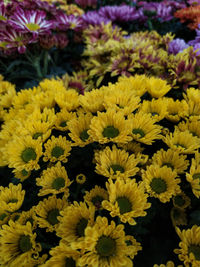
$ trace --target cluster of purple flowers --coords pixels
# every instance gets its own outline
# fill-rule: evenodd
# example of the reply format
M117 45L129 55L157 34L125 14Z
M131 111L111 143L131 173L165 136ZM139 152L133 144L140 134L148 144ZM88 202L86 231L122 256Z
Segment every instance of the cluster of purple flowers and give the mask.
M61 48L65 47L68 43L67 35L66 34L66 30L71 29L75 31L80 31L83 27L83 22L82 18L72 15L68 15L54 5L49 3L38 0L26 0L22 2L12 0L9 4L5 5L1 0L0 3L0 47L1 51L6 54L10 54L17 51L20 53L24 53L26 51L27 45L34 43L40 43L40 45L47 49L53 46Z

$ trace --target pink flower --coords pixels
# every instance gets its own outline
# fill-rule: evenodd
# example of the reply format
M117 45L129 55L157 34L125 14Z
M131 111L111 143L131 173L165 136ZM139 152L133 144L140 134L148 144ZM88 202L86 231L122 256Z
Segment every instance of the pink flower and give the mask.
M78 31L82 29L83 27L83 20L79 17L77 17L73 15L69 15L69 16L63 13L61 13L57 18L58 28L62 30L72 29L73 30Z

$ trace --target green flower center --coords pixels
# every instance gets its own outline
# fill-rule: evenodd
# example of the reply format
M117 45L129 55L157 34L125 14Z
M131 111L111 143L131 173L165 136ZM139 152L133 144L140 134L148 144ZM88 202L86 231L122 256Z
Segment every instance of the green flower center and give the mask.
M79 237L82 237L86 234L84 233L86 226L87 228L88 220L84 218L83 218L81 218L77 224L76 227L76 232Z
M67 122L66 121L62 121L59 126L62 127L66 127L67 126Z
M125 242L127 246L131 246L133 243L132 244L131 240L125 240Z
M65 179L61 177L59 177L55 179L54 180L52 184L52 188L58 190L61 188L63 188L65 185Z
M115 255L116 251L116 241L113 239L107 236L101 236L98 240L96 246L97 253L101 256L99 257L109 257Z
M40 132L38 132L36 133L32 136L33 139L37 139L44 134Z
M185 201L182 197L182 196L179 195L174 197L174 201L175 205L182 207L185 203Z
M18 199L12 198L14 199L10 199L7 203L17 203L18 201Z
M176 147L181 147L185 149L187 148L182 144L177 143L176 145L175 143Z
M151 114L152 116L159 115L157 112L152 112Z
M191 254L189 253L193 253L194 256L196 260L200 261L200 246L196 245L190 245L188 249L188 253Z
M85 130L80 133L80 139L85 142L89 137L88 132L87 134L88 129Z
M120 214L122 214L132 211L132 205L128 198L126 197L118 197L116 200L118 204L120 210Z
M40 27L38 24L32 23L27 23L26 26L30 31L37 31Z
M72 257L68 258L67 256L65 259L65 267L76 267L76 263Z
M60 214L58 209L53 209L49 211L47 217L47 221L52 225L54 225L60 222L58 220L57 218Z
M151 189L158 194L160 194L166 192L167 188L167 184L166 183L163 179L159 178L153 178L150 184Z
M193 175L193 179L200 179L200 173L197 173Z
M28 173L24 168L21 172L22 176L27 176L28 174Z
M118 136L119 134L119 130L116 128L112 126L108 126L105 128L104 129L102 133L104 137L110 138L114 138Z
M30 239L31 238L27 235L22 235L19 240L19 248L22 253L24 253L30 250L31 250L32 246Z
M30 147L26 148L25 148L21 154L21 157L24 162L27 163L31 160L35 160L37 156L37 155L34 149Z
M164 163L163 162L162 166L166 166L172 169L173 170L174 170L174 166L172 164L168 162Z
M101 206L101 202L105 199L101 196L98 195L94 196L91 200L91 201L94 205L96 208L100 208Z
M0 15L0 21L5 21L6 19L4 16Z
M63 148L59 146L56 146L52 149L51 154L52 156L58 158L64 154L64 149Z
M114 164L109 167L114 171L114 173L115 175L117 171L122 172L120 173L124 173L124 171L125 171L123 167L117 164Z
M132 133L135 135L139 134L141 139L143 136L144 138L145 134L144 131L142 129L136 128L138 129L134 129L133 128Z
M8 215L4 213L0 215L0 221L3 221L7 216Z

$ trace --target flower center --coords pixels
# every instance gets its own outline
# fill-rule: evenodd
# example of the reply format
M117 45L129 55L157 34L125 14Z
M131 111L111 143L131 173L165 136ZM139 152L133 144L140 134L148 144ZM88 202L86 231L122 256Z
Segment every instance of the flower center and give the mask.
M136 128L138 129L133 129L132 132L134 135L138 135L139 134L141 139L143 136L144 138L145 134L144 131L142 129Z
M114 255L116 251L116 241L113 239L107 236L101 236L98 240L96 246L97 253L102 257L109 257Z
M65 265L63 266L68 267L76 267L76 263L72 257L68 258L67 256L65 259Z
M52 184L52 188L58 190L61 188L63 188L65 185L65 179L61 177L59 177L55 179L54 180Z
M188 253L191 254L189 253L193 253L194 256L196 260L200 261L200 246L196 245L190 245L188 249Z
M118 136L119 134L119 130L116 128L112 126L108 126L105 128L104 129L102 133L104 137L110 138L114 138Z
M31 238L27 235L22 235L19 240L19 248L22 253L24 253L30 250L31 250L32 246L30 239Z
M128 198L126 197L118 197L116 200L118 204L120 210L120 214L122 214L132 211L132 205Z
M122 172L120 173L124 173L124 171L125 171L123 167L117 164L114 164L109 167L114 171L114 173L115 175L117 171Z
M159 115L157 112L152 112L151 114L152 116Z
M172 164L168 162L164 163L163 162L162 166L166 166L172 169L173 171L174 169L174 168Z
M51 154L52 156L58 158L62 155L64 154L64 149L63 148L59 146L56 146L52 149Z
M22 176L27 176L28 174L28 173L24 168L21 172Z
M22 160L26 163L27 163L31 160L35 160L37 156L37 155L34 149L30 147L29 147L27 148L26 148L22 151L21 156Z
M85 142L89 137L88 132L87 134L88 129L85 130L80 133L80 139Z
M47 217L47 221L52 225L54 225L60 222L58 220L57 217L57 216L61 215L60 214L58 209L53 209L49 211Z
M4 213L0 215L0 221L3 221L7 216L8 215Z
M185 203L185 200L179 195L178 195L174 197L174 201L175 205L182 207Z
M181 147L185 149L187 148L182 144L177 143L176 145L175 143L176 147Z
M150 184L151 189L158 194L160 194L164 192L166 192L167 188L167 184L166 183L163 179L159 178L153 178Z
M200 179L200 173L197 173L193 175L193 179Z
M37 24L33 23L29 23L25 24L27 28L31 31L36 31L41 27Z
M105 199L101 196L98 195L94 196L91 200L91 201L98 210L101 206L101 202Z
M5 21L6 19L4 16L0 15L0 21Z
M67 122L66 121L62 121L59 126L64 127L68 126L67 125Z
M39 132L35 133L32 137L34 139L39 139L37 138L43 135L43 133Z
M18 199L12 198L14 199L10 199L7 203L17 203L18 201Z
M84 233L86 226L87 228L88 220L84 218L81 218L77 224L76 227L76 232L79 237L83 237L85 235Z
M127 246L131 246L133 243L132 244L131 240L125 240L125 242Z

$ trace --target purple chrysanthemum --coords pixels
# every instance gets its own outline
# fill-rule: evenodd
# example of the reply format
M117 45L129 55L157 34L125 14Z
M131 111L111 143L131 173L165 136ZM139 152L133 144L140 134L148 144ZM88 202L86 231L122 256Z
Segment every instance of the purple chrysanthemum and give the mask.
M83 27L83 21L81 17L79 17L72 15L67 15L63 13L62 13L58 16L57 21L57 27L62 30L73 29L71 30L77 31L81 30Z
M198 28L196 31L196 35L195 39L188 42L189 44L193 46L200 43L200 25L199 23Z
M187 48L190 46L184 42L186 41L182 40L184 39L177 38L173 40L169 43L168 50L168 51L170 54L174 54L175 55Z
M88 24L94 25L92 26L96 25L100 25L101 23L108 24L106 23L110 22L110 20L106 18L99 15L97 11L90 11L82 15L82 18L85 23L85 24L89 25Z
M196 43L198 44L195 44L193 49L194 51L198 50L196 53L197 57L198 56L200 55L200 43Z

